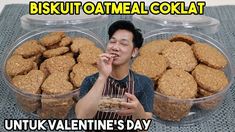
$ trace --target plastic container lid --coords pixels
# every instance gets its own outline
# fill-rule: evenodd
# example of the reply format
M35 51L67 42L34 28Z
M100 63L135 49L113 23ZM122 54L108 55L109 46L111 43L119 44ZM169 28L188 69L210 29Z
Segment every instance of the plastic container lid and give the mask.
M208 34L213 34L217 32L218 32L220 23L217 19L202 15L161 15L163 14L157 15L150 14L148 15L134 15L133 17L133 21L146 22L154 24L159 28L175 28L173 27L181 28L179 27L185 28L189 28Z
M103 22L109 17L106 15L87 15L83 12L80 12L80 15L31 15L27 14L21 17L21 25L25 30L29 30L46 27L55 27L53 26L59 27L70 26L74 26L86 28L88 26L90 27L88 28L93 28L95 26L100 26L99 23L100 22L104 23ZM87 26L84 26L85 25Z

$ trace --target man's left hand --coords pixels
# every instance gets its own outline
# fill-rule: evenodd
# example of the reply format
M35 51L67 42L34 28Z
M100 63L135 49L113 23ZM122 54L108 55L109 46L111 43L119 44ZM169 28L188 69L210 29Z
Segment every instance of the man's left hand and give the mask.
M142 116L138 114L143 113L144 113L144 110L141 104L138 99L137 99L135 95L129 93L125 93L125 96L127 96L128 102L122 102L121 105L122 108L124 108L117 113L121 116L131 116L129 115L138 116L136 117L140 116Z

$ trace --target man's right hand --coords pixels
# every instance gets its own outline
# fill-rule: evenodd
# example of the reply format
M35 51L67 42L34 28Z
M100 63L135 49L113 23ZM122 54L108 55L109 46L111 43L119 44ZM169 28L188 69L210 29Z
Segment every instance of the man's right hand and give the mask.
M102 53L104 54L99 55L99 59L97 61L97 66L99 71L99 75L100 77L104 77L106 78L111 74L112 70L113 55L106 53Z
M97 67L99 71L99 76L95 83L86 95L84 96L77 102L76 107L76 114L77 118L84 119L90 119L94 118L94 117L97 112L97 110L100 99L102 96L103 89L108 77L111 73L112 72L112 68L113 56L107 53L104 53L100 55L98 60L97 61Z

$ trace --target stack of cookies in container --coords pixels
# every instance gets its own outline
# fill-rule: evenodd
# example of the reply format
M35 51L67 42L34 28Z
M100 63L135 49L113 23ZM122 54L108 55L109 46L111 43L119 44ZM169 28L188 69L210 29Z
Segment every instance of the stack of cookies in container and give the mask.
M71 37L63 32L50 32L45 34L38 39L32 39L27 40L14 49L13 53L8 58L5 66L6 72L10 79L10 81L18 92L16 92L16 98L18 103L25 112L35 113L42 118L65 118L68 114L71 108L74 106L75 100L74 96L78 96L78 92L82 82L85 77L94 73L97 72L96 64L96 60L99 54L103 52L100 48L96 47L96 43L92 41L88 38L79 36Z
M177 34L172 36L167 39L154 39L146 43L142 47L139 52L139 56L133 61L132 65L132 69L137 72L145 75L149 77L154 81L155 85L154 110L154 114L161 119L171 121L181 121L184 117L188 116L193 105L199 109L204 110L211 110L216 108L223 100L222 96L213 98L208 101L206 98L214 95L219 93L225 89L228 84L228 79L223 70L226 66L228 62L225 56L220 50L208 43L203 43L195 39L188 35L182 34ZM201 103L194 104L193 99L205 98L205 101L199 102Z

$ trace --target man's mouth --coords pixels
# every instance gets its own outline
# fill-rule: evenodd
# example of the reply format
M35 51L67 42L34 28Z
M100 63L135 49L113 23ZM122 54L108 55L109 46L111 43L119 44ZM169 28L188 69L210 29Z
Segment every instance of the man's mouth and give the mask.
M112 58L116 58L120 56L116 53L109 53L114 57Z

